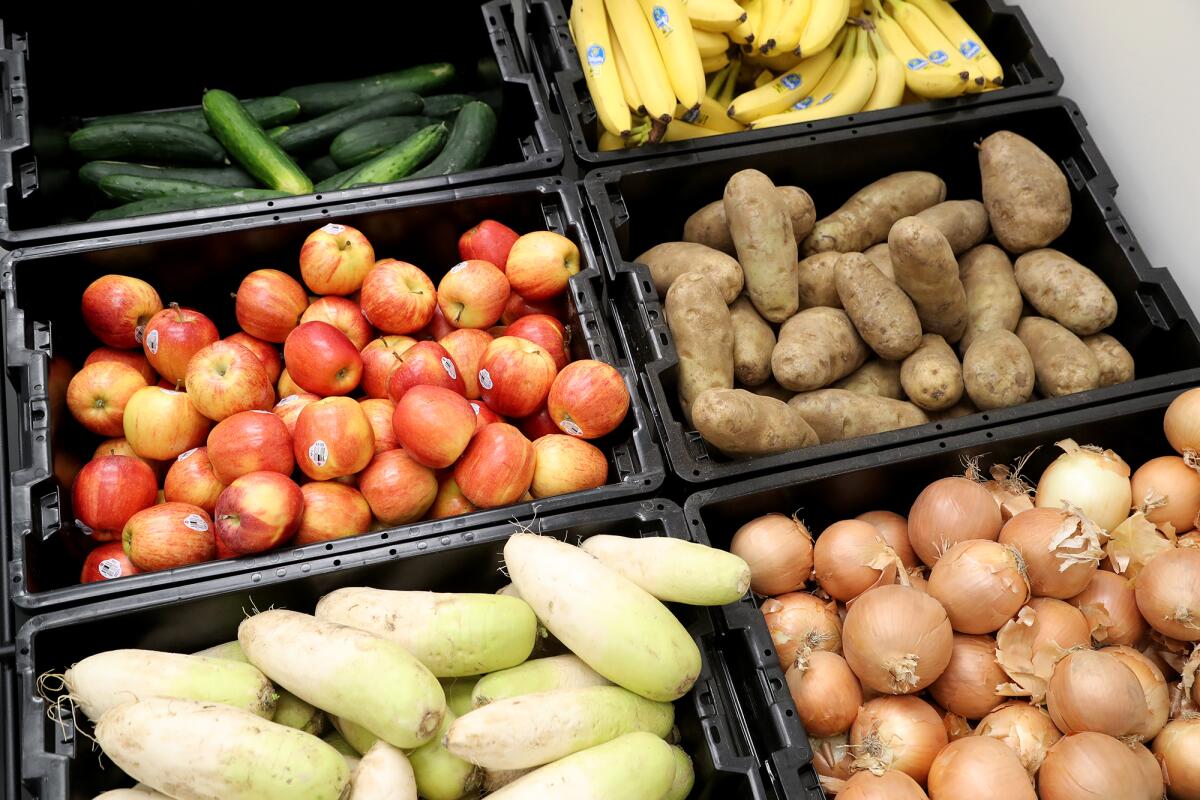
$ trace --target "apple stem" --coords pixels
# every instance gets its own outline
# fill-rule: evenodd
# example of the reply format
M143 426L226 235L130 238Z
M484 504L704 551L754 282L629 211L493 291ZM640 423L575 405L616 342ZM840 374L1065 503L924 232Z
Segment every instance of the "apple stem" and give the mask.
M177 322L184 322L184 317L180 305L177 301L169 303L169 307L177 313Z

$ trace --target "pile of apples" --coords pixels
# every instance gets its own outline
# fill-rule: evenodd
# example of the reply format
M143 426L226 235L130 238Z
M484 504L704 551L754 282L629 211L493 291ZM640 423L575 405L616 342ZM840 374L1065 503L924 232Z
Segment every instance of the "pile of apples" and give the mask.
M620 373L595 359L570 362L565 301L569 278L579 271L579 251L572 241L548 230L522 234L487 219L462 235L457 245L462 259L435 284L421 268L395 259L378 260L365 235L348 225L329 223L307 237L298 256L303 284L280 270L261 269L244 276L233 300L240 330L222 338L212 319L197 310L163 302L153 286L138 278L110 274L96 279L83 293L81 315L101 343L66 386L66 405L79 424L105 439L72 481L72 508L77 527L99 544L86 558L80 580L89 582L350 536L370 530L599 487L608 480L608 457L590 441L617 429L628 411L629 397Z

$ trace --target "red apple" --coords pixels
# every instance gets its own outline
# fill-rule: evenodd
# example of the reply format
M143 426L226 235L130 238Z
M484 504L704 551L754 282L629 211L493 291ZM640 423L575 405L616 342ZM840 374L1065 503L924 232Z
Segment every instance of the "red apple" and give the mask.
M470 401L470 405L476 416L476 424L475 431L477 432L485 426L498 422L502 422L505 420L479 400Z
M159 378L153 367L142 352L134 350L123 350L104 346L96 349L89 354L83 363L85 367L93 363L111 361L123 363L137 370L143 377L148 385L157 382Z
M503 337L506 333L507 325L497 325L490 328L486 331L493 339Z
M464 233L458 241L459 256L463 259L482 259L490 262L502 271L505 269L510 250L520 236L513 229L494 220L487 219L479 223Z
M143 334L143 347L146 358L163 379L176 384L185 379L188 362L195 353L220 338L216 326L208 317L193 309L180 307L176 302L155 314L145 326Z
M68 385L66 398L67 406L76 420L91 432L108 437L121 435L123 428L123 416L128 403L139 390L146 388L147 382L135 368L116 361L102 361L85 366L73 377Z
M386 398L388 382L392 373L402 362L399 356L415 344L416 340L407 336L389 335L372 340L361 352L363 367L362 387L367 396L373 398Z
M377 454L359 477L359 488L377 519L386 525L404 524L420 519L434 502L438 491L438 482L433 470L418 463L404 449L394 449Z
M485 331L470 329L462 329L454 331L437 342L444 347L460 371L466 390L466 398L477 399L480 395L478 377L479 363L494 338Z
M505 335L526 339L539 345L552 355L557 370L562 370L570 361L568 347L569 341L567 328L558 320L546 314L535 314L522 317L507 326Z
M530 487L534 473L536 456L533 445L518 429L507 423L494 423L485 427L474 436L454 471L454 477L463 493L471 503L480 508L488 508L507 505L518 501Z
M366 467L374 453L374 438L371 424L361 406L354 399L343 397L329 397L308 405L299 413L294 430L293 445L296 462L302 471L314 480L326 480L354 474Z
M170 463L163 461L143 458L137 454L124 436L104 440L96 447L92 455L93 459L111 455L118 455L134 457L146 463L154 472L157 478L161 479L167 471Z
M388 398L397 403L409 389L417 385L432 385L447 388L465 396L465 384L462 374L448 352L439 343L424 341L418 343L399 355L401 365L392 372L388 385Z
M197 409L187 393L159 387L145 387L134 394L126 405L123 423L124 436L137 454L143 458L159 460L173 459L186 450L203 445L212 422Z
M124 552L123 541L111 541L100 545L89 552L81 571L80 584L104 581L137 574L141 572Z
M72 489L72 507L78 527L97 541L111 541L119 538L126 521L135 513L154 504L158 489L157 480L152 469L140 459L119 455L111 455L94 459L85 464L76 477Z
M105 275L92 282L85 290L82 296L82 316L87 327L105 344L113 348L132 349L140 347L142 340L142 330L152 316L164 308L159 295L151 285L139 279L121 275Z
M304 505L303 496L299 486L289 478L276 472L252 472L235 480L223 491L218 499L214 515L217 537L227 550L240 555L266 551L284 543L294 535L299 525Z
M387 450L394 449L399 446L393 426L393 421L396 405L386 398L365 398L358 401L369 421L374 435L374 452L378 453Z
M439 519L461 515L477 510L475 506L463 495L452 474L447 474L440 478L436 499L426 515L430 519Z
M457 328L448 321L444 315L441 306L437 305L431 318L429 323L416 334L417 338L424 340L432 340L437 341L457 329Z
M349 295L359 290L367 273L376 262L373 247L364 235L355 228L337 223L329 223L310 234L301 247L299 259L302 278L310 290L319 295Z
M604 453L589 442L574 437L561 434L550 434L535 440L536 463L530 491L536 499L596 488L605 484L608 476L608 461Z
M235 343L247 348L255 355L263 366L269 381L273 386L278 380L283 368L281 355L278 348L270 343L252 336L242 331L238 331L226 337L224 341Z
M343 332L326 322L312 321L303 323L290 334L284 346L284 357L291 380L306 391L325 396L339 396L348 394L357 388L362 374L363 365L359 350Z
M397 440L413 459L426 466L438 469L449 467L460 457L475 431L477 422L474 410L463 396L449 389L436 386L421 385L412 387L398 402L393 417L393 426Z
M374 334L371 326L363 315L361 307L351 300L341 297L321 297L314 301L301 317L301 324L312 321L320 321L328 323L343 332L353 344L356 351L361 351L371 340Z
M549 231L539 231L523 235L515 242L510 250L505 271L512 290L527 300L544 300L565 293L570 277L578 273L580 268L580 255L577 246L567 238Z
M510 295L509 300L501 317L501 322L507 325L524 316L535 314L545 314L564 321L567 317L567 310L566 301L563 295L540 301L530 301L513 291Z
M269 410L275 402L274 392L262 363L254 353L239 344L226 341L216 341L194 354L188 365L185 381L188 396L201 414L215 421L219 421L235 413L253 409Z
M288 274L275 269L261 269L250 273L242 281L236 293L235 310L239 326L250 335L269 342L283 343L292 329L299 325L300 318L308 305L308 297L302 285Z
M291 436L281 418L270 411L252 410L232 415L218 423L207 436L207 451L216 477L227 485L240 476L253 472L272 471L289 476L294 468Z
M536 413L514 421L514 423L532 442L546 435L562 433L556 423L552 420L546 407L542 406Z
M439 307L449 323L458 328L486 329L498 322L508 300L510 289L505 274L492 263L478 259L462 261L450 269L441 280L437 289L437 299Z
M201 508L187 503L166 502L138 512L127 521L122 533L123 548L131 561L141 570L152 571L175 568L212 560L218 556L211 517Z
M363 495L355 488L333 481L317 481L304 484L301 488L304 504L303 512L293 545L298 546L352 536L368 531L372 522L371 509Z
M506 336L494 340L489 346L480 362L479 377L482 399L495 411L503 416L522 417L534 413L544 402L557 372L553 357L539 345L522 338Z
M285 367L282 371L277 386L276 390L278 398L285 398L292 395L311 394L307 392L295 383Z
M609 364L585 358L570 364L555 378L547 399L547 406L550 416L563 432L586 439L594 439L609 433L621 424L628 411L630 399L626 386L619 372Z
M360 300L364 315L372 325L384 333L405 334L416 332L429 323L436 305L436 293L432 282L424 272L414 265L392 259L385 259L377 262L367 275L362 286Z
M198 447L180 454L168 470L163 486L164 499L169 502L183 502L201 507L210 515L214 512L217 498L226 486L216 475L206 447Z
M308 405L321 399L320 396L310 393L301 393L283 396L272 410L284 423L290 437L294 434L296 420L301 410Z
M168 380L164 378L160 378L154 385L165 389L180 390L184 390L185 388L182 381L177 382Z

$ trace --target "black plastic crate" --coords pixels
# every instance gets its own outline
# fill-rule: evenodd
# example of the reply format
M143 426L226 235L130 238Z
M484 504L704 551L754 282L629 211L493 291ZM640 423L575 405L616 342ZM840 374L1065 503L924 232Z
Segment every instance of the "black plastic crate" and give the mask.
M923 101L883 110L838 117L792 126L780 126L679 142L648 145L633 149L602 152L598 149L597 117L567 25L567 12L571 0L551 0L553 28L537 39L545 51L545 62L555 68L549 80L556 109L567 125L572 149L577 159L596 166L646 158L700 152L784 138L800 139L807 134L926 115L954 108L975 108L1030 97L1059 93L1064 77L1055 60L1049 56L1022 9L1004 0L957 0L954 8L979 35L1004 68L1006 86L1000 90L951 99Z
M42 246L0 255L0 275L5 301L0 314L6 334L7 459L10 469L11 513L4 518L13 534L6 586L20 613L191 582L249 570L281 569L316 557L396 541L426 538L504 521L648 495L662 484L664 469L632 367L617 347L601 311L602 276L583 224L577 188L553 178L390 198L79 242ZM68 412L55 418L47 392L50 355L64 355L77 367L96 344L77 313L80 294L92 279L112 271L148 279L166 297L206 311L226 334L236 329L229 295L248 271L270 264L298 276L298 248L309 232L332 219L360 228L372 242L380 258L393 254L423 266L435 281L457 261L457 233L490 216L522 231L549 228L570 237L580 246L582 270L570 280L569 298L572 356L596 358L619 367L632 397L629 414L620 427L595 443L610 456L609 484L596 489L395 528L346 539L84 585L77 584L80 560L71 549L79 544L67 506L70 497L55 478L55 454L72 454L86 461L101 439L77 426Z
M1062 451L1053 445L1065 438L1114 450L1134 468L1154 457L1173 453L1163 433L1162 416L1177 390L1126 400L1094 409L1083 409L906 446L879 453L865 454L816 466L792 469L698 491L687 499L684 512L693 535L710 538L714 546L727 548L734 532L743 524L765 513L797 514L816 537L827 525L871 510L886 509L906 516L921 489L939 478L962 474L966 458L978 458L985 472L991 464L1011 464L1032 453L1021 473L1035 479ZM807 771L797 773L795 752L779 751L769 757L784 780L786 798L810 798ZM791 730L787 737L795 741L803 732L798 718L785 713L781 718Z
M524 34L515 23L514 2L523 4L521 18L552 14L543 0L452 0L438 3L408 3L371 9L349 26L330 19L277 13L264 7L241 7L235 18L224 15L196 15L166 34L158 18L136 13L73 11L69 21L49 5L31 4L7 8L4 23L12 35L8 51L0 51L0 85L12 96L0 104L0 242L12 244L75 238L299 208L549 173L562 164L565 146L551 124L541 84L525 57ZM451 61L457 68L460 83L441 92L487 88L476 74L479 61L495 59L502 110L491 153L480 168L460 173L320 194L89 223L86 216L98 208L97 195L74 176L82 161L68 151L65 137L84 119L104 115L197 106L203 90L219 86L245 98L275 95L287 87L310 82L352 79L428 62Z
M47 704L37 695L37 676L49 669L57 671L89 655L114 648L131 647L189 652L234 639L244 609L278 607L310 611L322 594L346 586L452 591L493 591L506 582L501 572L503 545L517 526L507 523L423 541L396 542L336 558L327 557L296 568L241 574L197 583L175 590L154 592L38 616L24 626L18 636L22 799L71 800L90 797L118 783L120 771L110 765L102 771L87 739L47 718ZM677 702L677 725L696 764L697 784L691 797L718 800L749 798L767 800L779 796L761 767L759 730L780 726L783 720L765 710L777 708L787 693L778 665L758 654L774 652L765 624L749 599L720 608L671 606L700 646L705 662L694 691ZM661 536L704 541L689 532L677 505L665 500L648 500L584 512L576 511L527 521L537 532L576 541L600 532L632 536Z
M673 473L683 480L698 483L737 477L889 447L949 433L1022 420L1200 381L1200 325L1172 277L1162 268L1152 267L1115 203L1117 183L1098 150L1076 105L1062 98L1040 98L813 136L805 143L782 141L593 170L586 178L586 191L613 284L615 328L626 339L634 360L643 365L642 377ZM948 199L979 198L980 181L975 144L985 136L1004 128L1028 137L1055 159L1069 176L1073 211L1071 227L1054 245L1091 268L1109 285L1118 300L1119 314L1109 331L1135 355L1139 378L1133 382L1059 398L1037 400L1018 406L753 459L730 461L709 447L683 420L676 394L678 359L661 305L645 266L631 260L654 244L679 238L687 215L721 194L726 180L738 170L754 167L768 174L778 184L798 184L814 195L819 217L832 212L851 194L872 181L899 170L931 170L947 181Z

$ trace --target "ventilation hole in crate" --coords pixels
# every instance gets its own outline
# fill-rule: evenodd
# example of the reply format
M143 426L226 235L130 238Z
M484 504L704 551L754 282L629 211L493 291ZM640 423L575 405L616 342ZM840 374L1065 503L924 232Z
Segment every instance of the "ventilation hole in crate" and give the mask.
M941 423L937 423L935 426L936 431L937 430L941 430L943 429L943 425Z
M1112 212L1112 210L1113 210L1111 206L1109 206L1105 208L1106 212Z
M333 562L333 566L337 567L341 565L341 560L336 558Z
M13 578L13 582L16 583L20 583L21 579L21 575L14 575Z
M324 215L328 215L329 211L328 209L322 209L321 212Z
M764 655L768 657L772 655L772 650L770 649L764 649Z
M714 727L708 729L709 734L713 744L718 746L721 742L721 737L718 729Z
M36 408L31 410L31 418L33 422L41 422L45 417L45 413L44 409L38 409Z
M326 544L325 548L328 552L329 551L333 549L333 545L331 544Z
M279 221L280 219L281 218L277 215L273 216L273 218L274 221Z
M318 194L314 196L316 200L319 201L322 199L322 195Z
M781 681L775 678L771 678L769 681L769 686L772 692L777 692L781 691L782 687Z
M498 24L497 23L496 18L493 16L489 16L489 24L494 25Z
M35 384L33 388L35 392L36 391L41 391L43 385L39 384Z
M397 549L393 548L389 550L389 555L394 556L397 554Z
M652 480L650 479L645 479L644 482L644 484L648 486L652 484Z
M988 421L989 420L989 416L987 414L983 414L982 416L982 420L984 421Z
M26 656L29 654L29 648L27 647L22 647L20 653L21 651L21 655Z
M665 505L660 503L656 505L656 509L660 511L666 510L665 509Z
M793 711L790 709L786 709L785 712L786 716L791 717L793 716Z
M1128 249L1129 252L1132 253L1136 251L1136 248L1133 246L1129 246Z
M669 341L667 335L661 332L659 334L660 341L663 346L669 346Z
M993 438L994 434L993 433L989 431L990 432L986 432L986 438L990 438L989 439Z
M40 435L36 436L36 441L41 442L45 441L45 439L44 435L38 434Z
M268 207L272 207L274 206L274 202L272 201L267 201L267 205Z
M857 129L852 129L851 132L852 135L857 135L858 131Z
M943 441L944 442L939 442L939 447L943 449L947 446L945 442Z
M389 538L389 534L387 533L382 533L381 535L381 539L384 540L388 540Z

